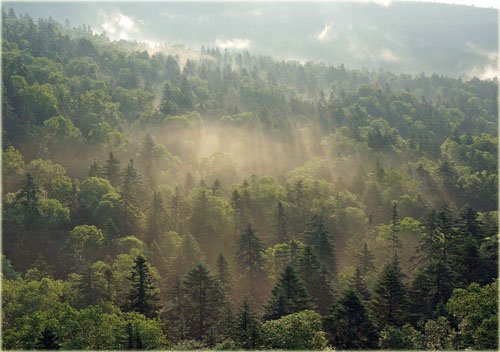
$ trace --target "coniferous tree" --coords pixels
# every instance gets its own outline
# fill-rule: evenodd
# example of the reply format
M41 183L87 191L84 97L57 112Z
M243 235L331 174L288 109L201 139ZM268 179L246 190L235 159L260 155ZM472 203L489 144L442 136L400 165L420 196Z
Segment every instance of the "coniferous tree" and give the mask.
M364 242L362 250L355 254L354 256L356 260L357 268L359 268L360 272L360 274L364 276L375 269L374 262L375 257L371 250L368 247L367 243L365 242Z
M188 336L193 339L200 341L207 337L206 335L211 327L217 322L220 317L223 300L223 293L219 282L209 271L205 266L199 264L187 274L184 280L184 290L186 319L188 331Z
M288 221L283 204L280 200L278 203L277 214L277 242L280 243L284 243L288 242L290 233Z
M384 328L386 324L397 326L402 326L406 320L407 316L407 290L405 285L402 280L404 275L401 270L397 256L395 256L390 262L386 263L381 272L373 290L372 311L379 329Z
M391 228L390 235L391 247L393 255L394 256L398 255L397 254L397 249L402 247L401 241L398 236L398 220L397 203L394 203L393 206L391 220Z
M174 195L171 202L171 212L172 224L174 231L179 231L180 225L180 220L182 205L182 197L181 190L179 186L175 187Z
M140 313L149 318L156 317L160 308L158 294L156 287L153 285L149 265L143 255L138 255L134 261L134 266L130 277L127 278L132 282L132 286L127 296L128 301L125 307L128 311L134 311Z
M147 232L146 243L150 244L164 231L166 226L168 222L167 216L167 212L162 198L159 192L155 191L153 194L151 205L148 212L147 223Z
M333 302L333 291L331 283L328 277L328 273L324 266L320 261L312 247L306 245L298 262L298 270L300 277L304 283L312 302L316 307L321 315L325 315Z
M313 215L310 219L308 223L305 235L308 243L310 245L314 248L319 257L325 264L331 273L335 273L336 268L335 255L335 248L331 232L330 232L321 215Z
M150 186L153 187L154 185L153 170L153 166L155 155L155 143L153 139L149 133L147 133L144 140L142 144L141 156L140 160L143 166L144 175Z
M377 331L369 316L367 309L354 289L347 289L335 305L332 311L331 315L327 316L324 321L324 327L330 342L336 349L346 350L353 349L373 349L377 347Z
M221 283L222 287L225 292L229 292L231 288L232 278L228 263L227 262L224 255L221 253L218 258L217 261L216 265L217 269L217 277Z
M261 343L262 336L261 335L261 324L256 315L253 311L248 299L245 298L239 310L236 320L236 334L235 339L239 347L245 350L251 350L258 349Z
M132 158L129 163L122 173L122 179L120 187L120 192L122 204L123 216L123 225L124 231L129 233L131 232L138 231L139 227L139 211L140 205L143 195L143 189L140 175L136 171Z
M364 278L362 272L362 270L357 266L353 275L350 279L349 282L349 287L355 290L362 299L365 304L371 300L371 295L369 290L365 283Z
M287 266L282 273L277 283L272 291L272 296L266 305L266 319L271 320L278 319L282 316L313 308L314 306L303 283L293 267Z
M418 264L423 263L429 263L434 260L438 258L439 242L439 234L437 214L436 210L433 209L429 215L425 226L425 230L420 241L416 249Z
M244 275L248 289L249 295L254 299L256 298L258 282L262 280L264 273L262 268L263 262L262 253L264 249L263 245L260 240L256 235L255 231L249 223L247 227L242 233L238 241L238 245L236 259L237 262Z
M453 227L454 218L446 204L444 204L438 212L437 215L438 230L440 234L440 238L439 240L440 244L441 260L444 262L448 262L449 260L450 253L453 249L455 245L454 240L454 235L455 235Z
M109 157L106 161L106 163L104 167L104 173L106 177L110 182L113 186L118 186L118 185L120 181L120 171L119 162L110 151L109 156Z

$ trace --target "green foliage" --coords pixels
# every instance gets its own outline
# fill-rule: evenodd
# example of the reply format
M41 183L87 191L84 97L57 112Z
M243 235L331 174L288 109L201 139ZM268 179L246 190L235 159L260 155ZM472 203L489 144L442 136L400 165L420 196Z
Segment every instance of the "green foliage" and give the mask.
M498 310L497 300L498 296L498 280L482 287L476 283L474 283L464 289L455 289L450 299L447 304L447 309L459 322L459 333L461 346L471 346L477 349L496 349L498 346L498 336L496 331Z
M306 310L287 315L279 319L265 322L262 326L263 332L263 344L265 348L272 349L303 350L322 350L326 348L327 344L325 333L322 331L321 316L313 311Z

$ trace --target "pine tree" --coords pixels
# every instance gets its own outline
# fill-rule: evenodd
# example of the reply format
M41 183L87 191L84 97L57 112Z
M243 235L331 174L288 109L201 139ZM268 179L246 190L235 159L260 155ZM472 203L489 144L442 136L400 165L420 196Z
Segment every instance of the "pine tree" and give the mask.
M199 264L187 274L184 280L184 290L187 326L189 332L188 337L195 339L199 341L203 340L210 327L214 325L220 317L223 300L223 294L222 289L218 281L209 271L205 266Z
M180 220L182 205L182 195L179 186L176 186L175 189L174 195L172 199L171 206L171 213L172 223L174 231L179 231L180 225Z
M407 290L402 280L404 275L401 270L397 256L396 256L384 266L375 285L373 293L372 308L373 315L376 319L378 328L382 329L387 325L402 326L406 320L407 306Z
M454 233L453 224L454 220L452 215L447 205L445 203L438 212L437 215L438 230L440 234L441 260L448 263L450 253L454 246Z
M144 167L144 172L146 177L151 177L152 175L153 164L155 155L154 156L155 143L151 135L147 133L142 144L141 157L141 161Z
M371 299L371 295L365 283L364 278L362 272L362 270L357 266L353 275L349 281L349 287L355 290L359 295L362 299L364 303L369 302Z
M317 307L319 313L323 315L327 313L329 308L333 302L333 289L326 270L323 263L321 263L317 255L312 247L306 245L298 262L298 270L301 279L304 283L307 290L311 298L312 303Z
M104 167L104 172L107 178L113 186L117 186L119 184L120 180L120 172L119 161L115 158L111 152L110 151L108 160L106 160L106 164Z
M439 243L439 234L437 214L436 210L433 209L429 215L428 219L425 226L425 230L421 239L416 249L418 261L418 264L423 263L429 263L438 257Z
M288 221L283 204L280 200L278 203L277 214L277 234L276 238L278 243L284 243L288 242L290 233L289 229L289 225Z
M153 194L151 205L148 212L147 223L147 234L146 243L150 244L164 231L166 226L168 222L166 209L164 205L163 200L159 192L155 191Z
M128 165L123 171L121 175L122 179L120 187L120 193L122 202L123 218L123 225L124 231L129 233L137 231L139 227L139 209L143 194L143 188L140 175L137 172L131 159Z
M359 252L354 255L354 256L356 260L357 268L359 268L361 276L362 275L363 276L367 274L375 269L374 262L375 257L365 241L363 245L363 249Z
M398 220L397 203L394 203L393 206L391 220L391 230L390 235L391 247L393 255L394 256L398 255L397 254L397 249L402 247L402 245L400 240L398 236Z
M35 348L41 350L59 350L61 347L59 340L55 333L51 327L46 327L43 331L41 336L40 336L36 345Z
M312 246L320 258L325 264L331 273L335 273L336 268L335 255L335 248L330 230L327 227L323 219L320 215L313 215L308 223L305 235L308 244Z
M313 308L310 297L307 292L306 288L293 267L287 266L282 273L276 285L272 291L272 296L266 305L266 319L271 320L278 319L283 316L304 310Z
M228 263L227 262L224 255L221 253L218 258L217 261L216 265L217 269L217 277L221 283L222 287L225 292L229 292L231 288L232 278Z
M370 318L366 308L356 291L353 289L347 289L332 310L332 314L326 317L324 325L328 337L330 342L335 349L343 350L358 349L373 349L377 347L377 342L378 338L376 329Z
M450 297L455 286L456 279L456 275L451 269L448 264L442 261L440 257L436 257L430 262L421 268L416 274L410 286L409 293L410 309L413 321L416 325L429 319L434 319L443 314L442 310Z
M460 234L464 237L470 236L477 241L483 240L484 236L481 223L478 219L478 215L476 211L472 208L470 206L466 206L462 212L460 217L459 230Z
M234 210L234 216L235 230L239 232L243 230L245 225L248 224L248 218L244 200L241 196L239 192L235 189L232 193L231 198L231 204Z
M262 253L264 249L263 245L260 240L256 235L254 230L250 224L248 224L247 228L242 232L238 242L238 244L236 260L246 279L250 296L255 299L258 283L263 277L264 273L262 268L263 262Z
M150 268L144 256L140 255L136 257L131 275L128 279L132 282L132 286L127 296L128 300L128 303L125 308L129 311L134 311L140 313L149 318L156 317L160 307L158 301L158 293L156 287L153 285L150 272Z
M261 324L254 313L248 300L249 299L245 299L239 310L236 321L236 334L235 339L237 343L239 348L246 350L253 350L258 349L261 343Z

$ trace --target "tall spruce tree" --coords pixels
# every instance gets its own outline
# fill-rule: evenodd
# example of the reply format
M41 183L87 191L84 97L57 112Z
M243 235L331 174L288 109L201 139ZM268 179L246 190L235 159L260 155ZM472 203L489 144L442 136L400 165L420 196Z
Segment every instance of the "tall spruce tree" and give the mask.
M354 256L356 260L357 268L359 268L360 272L363 276L367 274L375 269L374 262L375 257L365 241L361 250L354 255Z
M149 265L144 256L140 255L136 257L131 275L128 279L131 281L132 285L127 296L128 301L125 307L126 310L140 313L149 318L157 317L160 308L158 295L158 291L152 282Z
M246 350L253 350L258 349L261 343L262 337L261 327L261 323L257 317L250 304L247 298L245 298L241 306L237 315L236 324L236 334L235 339L239 348Z
M224 299L222 289L219 282L203 264L199 264L186 275L183 282L185 302L185 313L188 331L188 337L200 341L206 338L210 328L217 322L220 317Z
M331 283L328 277L327 271L323 263L319 259L316 253L312 247L306 245L298 261L298 270L301 280L303 281L312 301L321 315L325 315L333 302L333 291Z
M283 316L315 307L312 303L305 286L294 268L290 266L287 266L282 273L277 283L272 291L272 296L266 305L266 312L265 317L269 320L278 319Z
M151 205L148 210L147 223L147 232L146 243L150 244L157 239L160 234L165 231L168 223L167 213L166 209L164 205L163 199L158 191L154 191L151 202Z
M320 258L325 264L330 272L334 274L336 269L335 246L332 234L325 223L321 215L314 214L310 219L307 225L305 234L307 243L312 246Z
M104 167L104 173L106 177L110 182L113 186L118 186L120 181L120 170L119 161L114 157L113 153L109 152L109 157L106 161L106 163Z
M376 329L369 316L367 309L354 289L347 289L335 305L331 314L324 319L324 327L330 342L333 347L340 350L361 349L373 349L377 347L378 338Z
M290 236L290 232L288 220L283 204L280 200L278 203L277 211L276 236L276 238L278 243L284 243L288 242Z
M121 176L120 192L122 204L123 224L123 230L127 233L132 233L139 230L139 211L143 196L143 186L141 181L141 177L134 166L132 158L129 163L122 173Z
M379 329L383 329L387 325L401 326L406 322L407 316L407 290L403 280L404 275L401 270L397 256L394 256L392 260L385 265L380 273L373 292L372 311Z
M224 255L222 253L218 256L216 264L217 272L216 276L219 280L221 284L223 289L226 293L230 291L232 282L232 275L230 271L229 266Z
M366 285L363 274L362 275L362 270L357 266L353 275L350 279L349 282L349 287L355 290L361 298L365 304L371 300L371 295L369 290L367 286Z
M264 248L262 242L256 235L255 231L249 223L245 230L242 232L238 241L236 260L243 273L248 288L248 292L251 297L255 299L257 295L257 286L264 276L264 273L262 268L263 264L263 259L262 255Z

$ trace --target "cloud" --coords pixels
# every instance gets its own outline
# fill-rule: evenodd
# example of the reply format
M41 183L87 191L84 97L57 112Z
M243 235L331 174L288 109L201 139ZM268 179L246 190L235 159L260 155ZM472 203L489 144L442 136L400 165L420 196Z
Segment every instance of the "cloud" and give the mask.
M215 45L220 48L223 49L246 49L250 47L251 43L252 42L248 39L238 38L235 38L231 39L216 39L215 41Z
M324 27L322 30L322 31L315 35L315 37L318 41L322 42L326 42L331 40L335 38L335 34L333 31L333 26L331 22L329 23L325 23Z
M494 51L489 51L479 47L471 42L466 42L466 47L471 51L480 56L485 60L484 64L475 67L467 74L472 77L477 77L481 79L491 79L500 77L499 58L498 52Z
M116 12L112 13L101 13L101 17L103 17L103 23L100 25L109 38L113 40L126 40L130 39L132 35L139 32L139 28L137 23L131 17L127 16L117 10Z
M385 48L380 51L379 56L383 61L390 62L396 62L400 60L400 59L394 52L387 48Z

